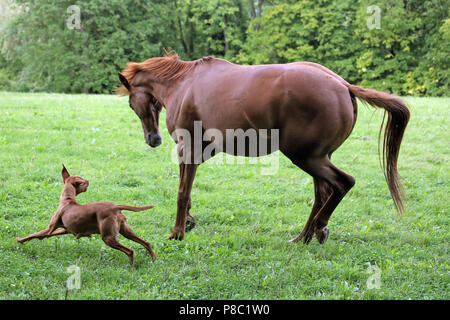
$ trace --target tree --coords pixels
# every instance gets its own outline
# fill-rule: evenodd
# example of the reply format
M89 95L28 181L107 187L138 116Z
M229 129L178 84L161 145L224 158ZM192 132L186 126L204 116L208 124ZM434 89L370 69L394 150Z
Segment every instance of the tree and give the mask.
M247 42L240 54L234 60L238 62L254 64L269 63L284 63L296 61L311 61L320 63L341 74L348 79L354 79L355 73L352 69L357 59L356 55L361 48L361 44L353 41L352 36L354 28L353 24L355 13L354 2L349 0L344 1L319 0L321 1L284 1L266 8L259 20L253 20L247 32ZM253 24L259 24L257 29Z
M209 55L220 57L231 58L240 50L245 40L245 33L248 24L249 18L242 0L211 0L207 1L193 0L174 0L175 10L174 25L177 26L178 35L183 47L183 52L188 59L194 59Z
M177 0L86 0L82 1L64 0L3 0L4 9L0 13L0 88L24 91L36 91L106 93L112 92L117 84L117 72L124 68L128 61L142 61L150 57L164 55L164 49L177 51L182 59L191 60L210 55L227 59L233 62L247 64L285 63L296 61L311 61L320 63L341 75L350 82L376 89L411 95L444 95L449 93L450 74L449 70L450 30L448 0L386 0L375 4L370 0ZM79 8L80 25L71 29L67 23L75 13L68 9L73 5Z
M11 63L19 59L22 66L20 79L18 79L19 89L43 91L65 92L110 93L117 84L117 72L125 67L127 61L133 60L140 61L152 56L161 55L163 43L173 42L175 38L174 34L167 31L169 12L163 2L133 1L129 0L113 1L89 0L80 3L80 28L69 28L66 22L70 15L66 9L74 3L67 0L35 0L31 1L17 1L25 9L10 22L3 38L6 54L4 55Z

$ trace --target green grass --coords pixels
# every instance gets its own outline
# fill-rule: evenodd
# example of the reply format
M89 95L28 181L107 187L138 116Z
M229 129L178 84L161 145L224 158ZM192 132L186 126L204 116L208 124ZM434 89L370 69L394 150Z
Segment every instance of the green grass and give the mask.
M406 216L402 217L395 211L384 178L377 153L377 140L383 112L359 105L359 119L351 136L333 156L333 163L356 178L356 185L337 208L329 222L330 236L326 244L321 245L315 240L309 245L287 243L300 232L309 214L313 199L312 179L280 154L280 168L275 176L260 175L262 164L220 165L207 162L199 167L192 194L193 206L191 211L198 223L182 242L164 240L174 226L179 167L170 160L174 145L165 128L164 113L161 120L163 144L155 150L146 146L139 120L128 106L127 99L114 96L0 93L0 299L65 299L68 266L77 265L81 270L81 289L68 292L69 299L449 299L449 165L449 98L405 98L411 108L411 119L402 147L399 166L408 198ZM32 241L20 246L14 239L45 228L57 207L62 185L60 173L63 161L70 173L90 180L89 190L76 198L80 203L110 201L120 204L140 205L155 204L154 210L138 213L125 212L127 219L136 233L151 243L159 259L154 262L142 246L121 237L119 241L135 250L136 269L130 269L126 255L106 246L98 235L78 240L70 235ZM366 272L371 264L381 269L381 285L379 289L369 289L366 284L371 274Z

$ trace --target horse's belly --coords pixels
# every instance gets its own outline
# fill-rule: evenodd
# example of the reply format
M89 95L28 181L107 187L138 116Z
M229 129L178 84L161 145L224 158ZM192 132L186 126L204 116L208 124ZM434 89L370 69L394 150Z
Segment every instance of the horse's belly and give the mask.
M217 130L210 133L207 129L203 138L203 151L212 155L222 152L235 156L256 157L265 156L279 150L279 129L255 129L253 128L245 129L238 128L240 129L226 129L225 132Z

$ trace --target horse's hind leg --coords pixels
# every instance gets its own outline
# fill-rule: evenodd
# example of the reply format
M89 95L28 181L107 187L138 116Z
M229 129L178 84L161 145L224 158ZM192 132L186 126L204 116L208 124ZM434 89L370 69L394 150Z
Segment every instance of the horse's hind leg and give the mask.
M313 221L319 211L323 206L330 196L332 192L332 190L325 181L320 178L314 177L314 188L315 198L313 206L309 217L302 232L296 237L290 240L290 242L296 242L304 237L308 229L311 228ZM324 233L322 237L318 238L320 243L324 243L327 239L328 233Z
M318 159L306 159L296 164L316 179L322 179L328 186L331 193L328 198L323 204L313 218L313 211L310 217L313 220L308 222L302 232L296 239L297 240L303 238L305 243L309 243L315 234L322 244L328 236L328 229L325 228L333 212L345 195L353 186L355 182L354 178L334 166L326 155L326 157Z

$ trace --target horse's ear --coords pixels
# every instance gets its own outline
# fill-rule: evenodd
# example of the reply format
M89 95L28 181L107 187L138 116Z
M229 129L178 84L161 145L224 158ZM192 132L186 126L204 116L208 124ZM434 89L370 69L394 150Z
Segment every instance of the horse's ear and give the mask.
M70 175L64 165L64 164L62 164L63 167L62 172L62 176L64 183L70 176Z
M130 85L128 81L125 76L120 73L118 73L119 78L120 82L124 85L127 90L130 90Z

